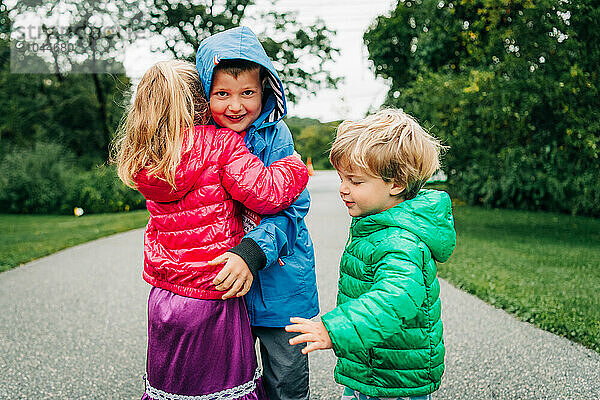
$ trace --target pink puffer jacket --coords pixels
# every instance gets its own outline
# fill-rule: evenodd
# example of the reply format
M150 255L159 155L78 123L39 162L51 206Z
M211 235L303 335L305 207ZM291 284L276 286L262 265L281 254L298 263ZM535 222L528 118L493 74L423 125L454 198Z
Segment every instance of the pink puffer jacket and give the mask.
M149 175L143 169L136 177L137 189L146 197L150 218L145 232L144 245L144 279L150 284L184 296L202 299L220 299L224 292L215 290L212 281L223 265L210 266L206 263L239 243L243 235L241 215L242 205L260 214L273 214L287 208L304 189L308 181L308 173L305 165L292 155L265 167L261 161L247 150L240 135L228 129L217 129L213 126L196 126L194 130L194 144L191 150L184 153L176 173L176 191L165 181Z

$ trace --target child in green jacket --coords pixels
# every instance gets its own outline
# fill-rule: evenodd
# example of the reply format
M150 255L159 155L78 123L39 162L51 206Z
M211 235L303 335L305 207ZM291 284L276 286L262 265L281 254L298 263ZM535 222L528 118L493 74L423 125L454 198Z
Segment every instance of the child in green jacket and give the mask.
M340 195L353 219L348 240L341 260L337 304L334 310L322 316L320 322L293 317L287 331L303 333L290 340L290 344L310 342L301 352L332 348L338 358L334 379L345 387L342 400L394 398L429 399L432 392L439 388L444 368L444 345L436 261L444 262L452 255L456 242L450 199L445 192L422 189L425 183L439 167L440 142L423 130L413 118L401 111L387 109L358 121L345 121L339 127L330 154L330 160L341 178Z

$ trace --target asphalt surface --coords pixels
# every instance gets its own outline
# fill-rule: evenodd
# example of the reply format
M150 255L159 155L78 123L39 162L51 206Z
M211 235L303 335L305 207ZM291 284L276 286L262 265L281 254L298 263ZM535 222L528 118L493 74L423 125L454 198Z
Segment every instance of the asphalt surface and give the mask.
M0 399L139 399L143 391L142 378L145 368L146 324L146 301L149 288L141 278L142 230L135 230L74 247L7 272L0 274L0 362ZM600 399L600 355L581 346L517 320L503 311L496 309L442 281L442 295L446 350L446 370L441 388L433 395L434 399ZM337 194L337 175L318 171L311 179L310 190L313 202L307 220L315 246L321 308L325 313L335 306L338 265L350 220ZM333 380L334 357L332 350L310 353L312 399L339 399L341 389Z

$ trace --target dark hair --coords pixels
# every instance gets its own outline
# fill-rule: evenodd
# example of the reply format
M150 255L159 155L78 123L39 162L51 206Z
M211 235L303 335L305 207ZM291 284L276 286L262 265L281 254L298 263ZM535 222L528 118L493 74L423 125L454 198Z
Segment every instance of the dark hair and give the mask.
M266 78L268 73L267 69L263 66L255 62L243 59L224 59L219 62L215 67L213 73L213 77L215 72L222 71L232 76L237 79L241 73L250 71L259 70L259 78L261 82Z

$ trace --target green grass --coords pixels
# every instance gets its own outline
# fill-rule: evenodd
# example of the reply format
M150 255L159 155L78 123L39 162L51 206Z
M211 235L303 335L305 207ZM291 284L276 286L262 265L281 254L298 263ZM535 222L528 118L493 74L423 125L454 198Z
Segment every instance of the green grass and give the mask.
M454 209L457 244L456 250L448 262L438 265L440 275L458 287L541 328L580 343L600 353L600 219L589 218L547 213L537 213L508 210L492 210L455 204Z
M0 272L10 269L27 262L50 254L62 249L112 234L145 226L149 217L146 209L127 213L101 214L85 215L80 217L59 215L26 215L0 214Z

